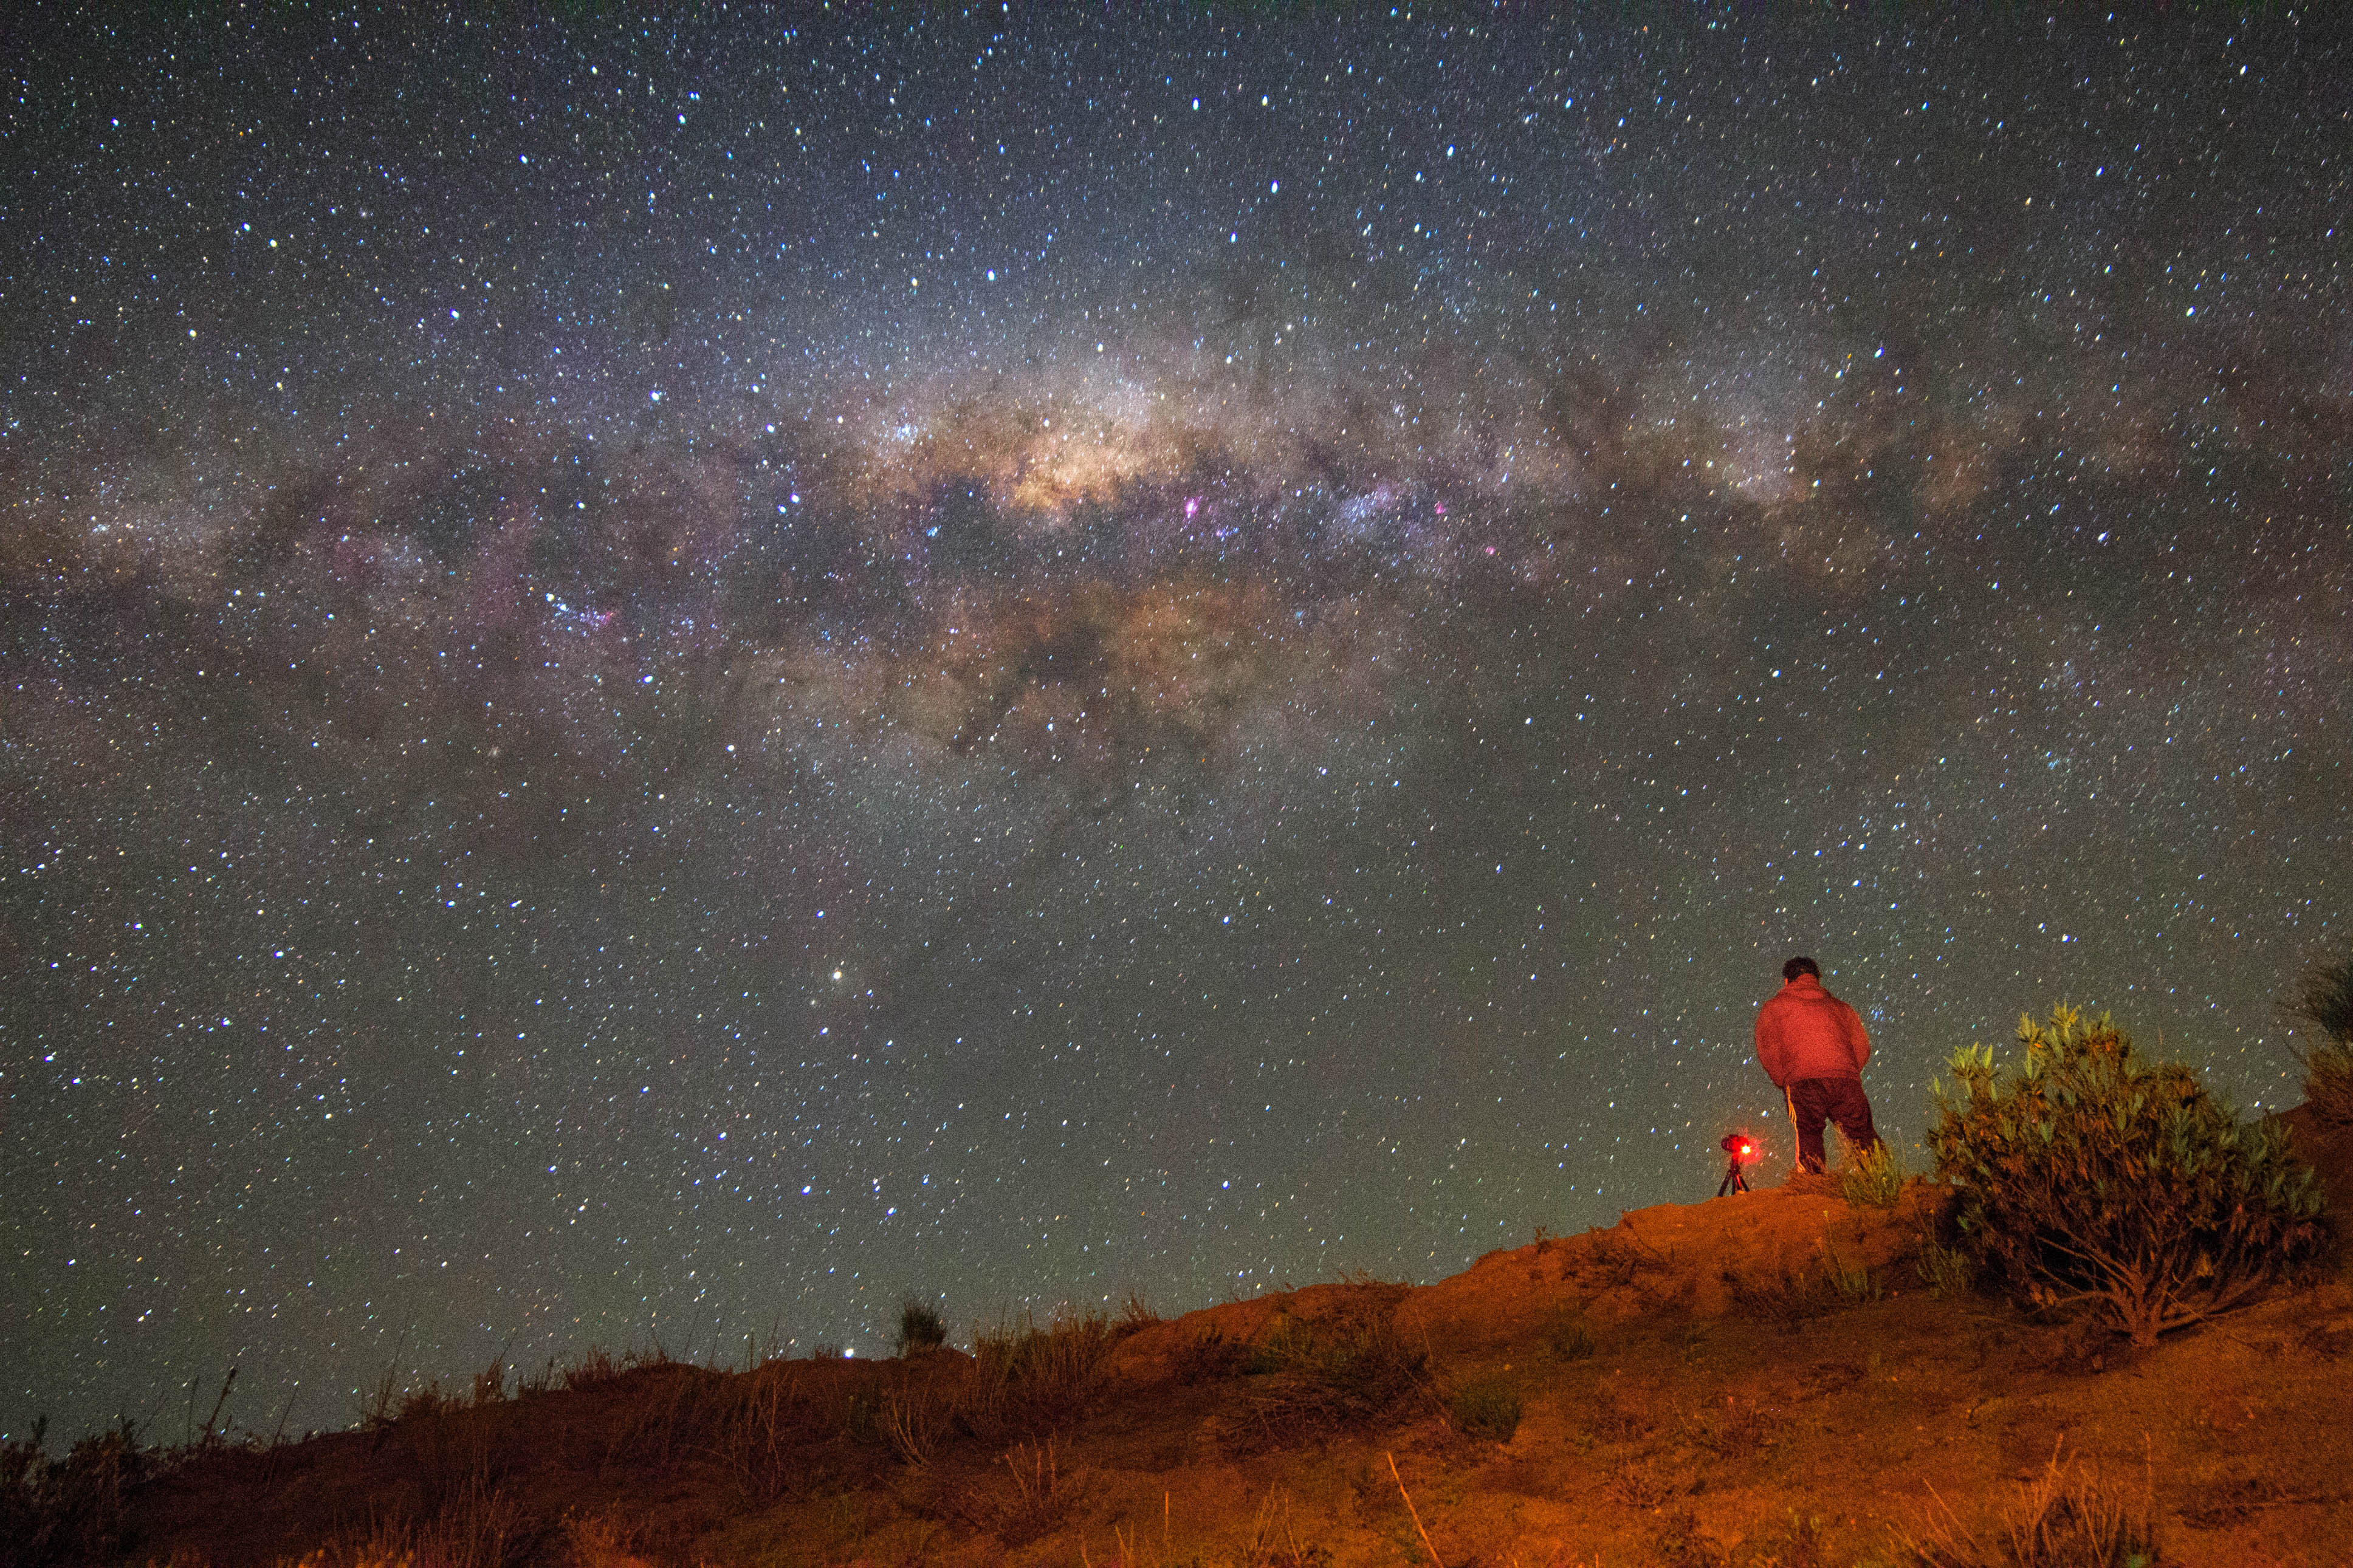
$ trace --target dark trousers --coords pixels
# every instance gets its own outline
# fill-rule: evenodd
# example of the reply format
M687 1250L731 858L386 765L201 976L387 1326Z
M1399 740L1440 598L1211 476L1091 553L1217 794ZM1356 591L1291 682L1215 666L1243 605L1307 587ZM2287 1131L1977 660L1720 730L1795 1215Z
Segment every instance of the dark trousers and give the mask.
M1826 1168L1823 1132L1826 1121L1835 1121L1851 1157L1878 1145L1881 1142L1873 1127L1871 1108L1859 1077L1799 1079L1787 1086L1796 1126L1799 1163L1803 1170L1819 1173Z

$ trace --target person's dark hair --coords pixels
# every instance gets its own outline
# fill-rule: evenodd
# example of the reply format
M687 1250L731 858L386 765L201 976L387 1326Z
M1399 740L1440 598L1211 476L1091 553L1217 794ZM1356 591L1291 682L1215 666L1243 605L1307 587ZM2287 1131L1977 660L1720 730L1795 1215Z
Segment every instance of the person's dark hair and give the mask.
M1791 958L1782 966L1782 973L1785 982L1794 981L1801 973L1820 978L1820 971L1815 961L1810 957L1799 956Z

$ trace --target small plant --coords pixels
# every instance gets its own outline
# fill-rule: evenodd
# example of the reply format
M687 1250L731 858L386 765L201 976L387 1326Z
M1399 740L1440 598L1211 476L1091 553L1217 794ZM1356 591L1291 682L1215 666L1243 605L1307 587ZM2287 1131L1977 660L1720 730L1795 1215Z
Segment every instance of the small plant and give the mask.
M505 1399L508 1371L502 1356L493 1360L487 1367L473 1375L470 1403L478 1407L499 1403Z
M1923 1233L1913 1260L1915 1272L1933 1298L1943 1300L1966 1296L1973 1284L1974 1270L1969 1257L1962 1251L1943 1246L1933 1234Z
M1898 1204L1909 1175L1894 1147L1883 1142L1856 1152L1840 1176L1840 1191L1850 1206L1891 1209Z
M1008 1547L1020 1547L1050 1532L1071 1510L1085 1488L1085 1471L1062 1472L1056 1444L1051 1439L1042 1445L1019 1444L1000 1458L1008 1479L987 1492L976 1488L965 1494L965 1515L976 1527L993 1532Z
M1120 1316L1114 1326L1114 1332L1122 1338L1156 1324L1162 1321L1141 1289L1131 1289L1123 1300Z
M1523 1416L1523 1398L1516 1382L1506 1373L1494 1371L1471 1379L1456 1391L1449 1405L1458 1428L1470 1435L1501 1443L1510 1442Z
M498 1568L519 1558L529 1541L544 1531L541 1522L528 1517L503 1487L491 1481L486 1465L476 1464L425 1508L415 1513L395 1512L377 1518L364 1532L346 1535L301 1559L299 1568L404 1568L422 1564L459 1568Z
M1606 1393L1597 1402L1588 1419L1588 1428L1598 1440L1613 1443L1630 1443L1649 1435L1654 1425L1647 1410L1613 1391Z
M1639 1510L1658 1509L1678 1493L1673 1481L1661 1476L1652 1461L1646 1458L1623 1460L1612 1469L1606 1488L1612 1500L1628 1508Z
M1939 1178L1959 1187L1954 1219L1972 1260L1992 1269L2031 1303L2047 1308L2090 1307L2142 1346L2164 1332L2244 1303L2321 1245L2324 1197L2314 1172L2292 1157L2286 1129L2270 1124L2243 1129L2185 1065L2142 1063L2126 1036L2105 1016L2087 1024L2076 1009L2058 1006L2043 1025L2021 1017L2023 1059L2010 1074L1997 1074L1989 1047L1970 1047L1952 1058L1953 1089L1935 1085L1941 1116L1930 1140Z
M910 1295L902 1302L897 1343L902 1358L925 1353L939 1348L946 1342L946 1326L935 1304Z
M1828 1550L1821 1538L1820 1521L1812 1515L1799 1515L1792 1511L1787 1528L1770 1545L1760 1563L1774 1568L1829 1568Z
M1546 1344L1555 1356L1565 1363L1589 1360L1596 1352L1596 1341L1581 1315L1572 1312L1563 1312L1553 1320L1546 1331Z
M1726 1395L1720 1409L1711 1411L1704 1418L1686 1424L1689 1436L1692 1441L1726 1460L1737 1461L1752 1457L1763 1444L1765 1434L1759 1413L1753 1404L1744 1408L1736 1395Z
M1877 1301L1884 1294L1882 1281L1862 1264L1848 1265L1824 1239L1823 1247L1825 1279L1832 1290L1848 1304L1857 1306Z
M2334 963L2319 962L2307 970L2286 1010L2292 1017L2312 1026L2321 1041L2302 1050L2306 1100L2314 1113L2325 1121L2341 1125L2353 1124L2353 955Z

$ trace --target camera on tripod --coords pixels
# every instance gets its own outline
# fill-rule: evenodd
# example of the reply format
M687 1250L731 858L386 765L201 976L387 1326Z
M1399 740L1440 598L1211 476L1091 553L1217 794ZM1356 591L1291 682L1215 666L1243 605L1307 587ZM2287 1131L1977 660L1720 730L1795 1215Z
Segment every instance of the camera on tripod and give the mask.
M1726 1171L1716 1195L1720 1197L1735 1192L1748 1192L1750 1188L1745 1173L1746 1167L1763 1158L1756 1140L1746 1131L1737 1131L1722 1138L1719 1145L1727 1152L1728 1162Z

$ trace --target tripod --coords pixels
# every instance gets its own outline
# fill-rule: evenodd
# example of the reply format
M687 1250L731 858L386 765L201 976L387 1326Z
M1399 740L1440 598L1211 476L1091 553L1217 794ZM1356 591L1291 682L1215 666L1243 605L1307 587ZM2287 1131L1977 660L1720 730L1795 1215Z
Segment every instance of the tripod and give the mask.
M1740 1154L1735 1153L1729 1161L1726 1171L1716 1195L1720 1197L1735 1192L1746 1193L1751 1190L1745 1174L1745 1162Z

